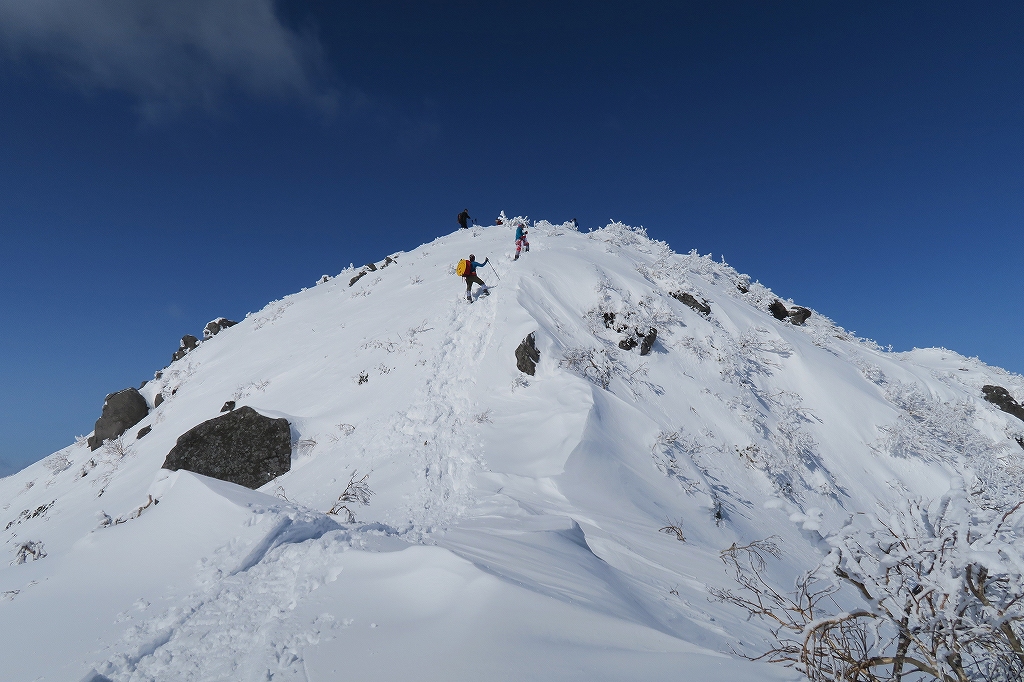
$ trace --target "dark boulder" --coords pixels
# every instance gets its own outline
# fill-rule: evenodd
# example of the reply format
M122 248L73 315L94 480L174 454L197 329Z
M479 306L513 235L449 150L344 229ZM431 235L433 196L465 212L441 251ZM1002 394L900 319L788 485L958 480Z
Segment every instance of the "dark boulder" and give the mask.
M670 295L699 313L705 316L709 316L711 313L711 308L707 301L703 302L703 303L687 292L675 292L670 294Z
M154 399L154 408L158 407L164 402L164 398L162 394L163 393L158 393Z
M986 385L982 387L985 400L997 406L1001 410L1018 418L1024 421L1024 407L1015 400L1004 387L992 385Z
M636 337L632 336L627 336L619 341L618 347L623 350L629 351L636 347L638 344Z
M518 369L523 372L534 377L536 366L540 359L540 352L535 345L535 333L530 333L521 343L516 349L515 354Z
M657 329L652 327L647 334L643 336L640 345L640 355L644 356L649 354L657 337Z
M371 262L364 266L368 271L373 272L377 270L377 268L375 264Z
M152 430L152 426L146 426L139 430L136 437L138 439L142 438L149 434Z
M789 312L789 320L795 325L802 325L812 314L810 310L799 306L797 306Z
M362 270L356 275L350 279L350 287L354 285L358 280L367 274L367 270Z
M1016 436L1015 439L1017 443L1022 447L1020 448L1024 448L1024 436Z
M237 323L226 318L220 317L209 322L204 329L204 339L209 339L216 335L221 331L236 325Z
M769 310L775 318L781 321L787 319L789 315L789 312L785 305L779 300L775 299L769 306Z
M236 402L232 400L230 401L226 401L222 407L220 411L221 413L233 411L235 408Z
M145 399L135 388L128 388L106 396L102 410L101 417L95 423L94 435L88 439L88 445L93 451L99 448L105 440L119 437L127 430L147 416L149 409Z
M179 437L163 463L163 468L174 471L182 469L256 489L290 470L291 461L291 429L288 421L283 418L274 419L261 415L251 408L245 406L221 416L204 422Z
M172 362L179 360L198 346L199 341L197 337L187 334L181 340L179 350L174 353L172 357Z

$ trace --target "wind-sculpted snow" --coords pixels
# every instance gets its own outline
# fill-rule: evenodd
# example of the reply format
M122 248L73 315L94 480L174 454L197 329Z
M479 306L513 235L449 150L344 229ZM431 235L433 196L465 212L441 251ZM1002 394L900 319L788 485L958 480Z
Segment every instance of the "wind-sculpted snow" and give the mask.
M827 556L850 517L914 499L939 500L961 478L972 505L988 510L1009 509L1024 490L1024 423L983 400L980 387L995 383L1024 400L1024 378L939 348L896 354L846 331L817 311L801 326L774 319L767 307L780 295L710 256L682 254L619 222L589 233L541 221L531 227L531 250L515 262L512 226L460 230L361 270L350 269L248 315L164 369L140 391L156 408L134 430L90 453L85 438L0 483L0 526L6 559L0 566L3 679L216 680L426 679L591 680L661 679L775 679L794 674L737 658L734 649L756 654L768 635L766 625L707 595L732 583L719 552L773 536L782 559L766 564L766 577L784 588ZM291 469L257 491L160 466L180 435L219 414L228 400L292 424ZM492 259L479 273L493 293L468 304L453 266L471 253ZM518 370L515 350L530 333L541 356L531 377ZM658 330L647 355L622 339ZM346 485L361 480L374 493L344 498ZM326 514L344 499L354 519Z

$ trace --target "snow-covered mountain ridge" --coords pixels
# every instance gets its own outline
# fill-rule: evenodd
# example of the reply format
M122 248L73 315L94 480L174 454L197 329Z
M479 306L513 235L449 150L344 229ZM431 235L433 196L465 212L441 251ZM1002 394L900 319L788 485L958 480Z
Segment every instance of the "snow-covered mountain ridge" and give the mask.
M153 410L118 443L91 452L83 440L0 482L0 519L9 560L0 563L3 679L223 680L411 679L702 679L711 673L731 680L793 677L793 672L735 658L730 648L755 650L768 631L734 607L708 600L707 586L730 584L718 552L732 545L775 535L785 554L768 569L783 586L822 559L822 534L841 527L849 515L912 497L937 498L961 477L975 500L1005 508L1021 499L1024 423L983 400L981 388L995 383L1024 400L1024 378L941 348L892 353L845 331L817 311L800 327L767 312L775 293L710 257L678 254L641 231L616 223L589 233L541 221L531 231L531 251L512 263L512 227L473 228L438 238L356 279L357 268L270 304L173 363L141 390ZM292 424L292 469L257 491L160 466L180 435L216 416L229 399ZM478 272L493 292L469 304L453 267L471 252L494 265ZM351 505L356 523L327 514L354 475L365 476L374 494L366 506ZM515 348L533 332L541 356L534 377L517 370ZM649 355L619 347L625 335L654 327L658 336ZM705 315L672 296L683 292L711 306Z

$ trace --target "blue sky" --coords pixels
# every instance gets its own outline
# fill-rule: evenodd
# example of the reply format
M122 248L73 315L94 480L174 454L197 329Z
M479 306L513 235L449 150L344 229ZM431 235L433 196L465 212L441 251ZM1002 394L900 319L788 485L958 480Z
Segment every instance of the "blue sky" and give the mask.
M845 327L895 348L942 346L1024 373L1021 306L1024 200L1024 4L1010 3L776 2L373 2L190 0L176 2L40 0L0 4L0 290L4 297L0 354L0 457L10 468L40 458L90 431L106 393L139 383L167 364L179 338L221 315L236 319L344 267L410 248L450 230L461 207L488 223L500 211L597 228L613 218L642 226L680 251L710 252L803 305L813 306Z

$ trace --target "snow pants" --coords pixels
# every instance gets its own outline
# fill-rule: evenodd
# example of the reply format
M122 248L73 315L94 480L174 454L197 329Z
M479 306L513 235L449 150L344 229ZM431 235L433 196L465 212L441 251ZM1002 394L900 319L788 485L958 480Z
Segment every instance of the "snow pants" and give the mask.
M520 254L521 249L525 246L526 251L529 252L529 244L525 236L516 241L516 258L518 258Z
M467 288L466 292L467 296L470 296L472 284L476 283L482 287L486 288L487 285L475 274L468 275L464 277L467 283Z

